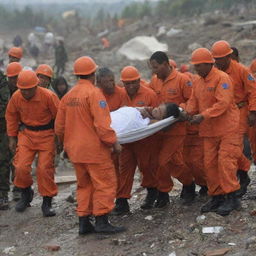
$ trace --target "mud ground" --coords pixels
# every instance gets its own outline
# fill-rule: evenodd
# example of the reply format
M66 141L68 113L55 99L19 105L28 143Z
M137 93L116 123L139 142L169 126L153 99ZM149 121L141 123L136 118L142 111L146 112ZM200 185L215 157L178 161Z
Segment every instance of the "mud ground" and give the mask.
M75 203L66 202L66 198L71 194L71 185L59 185L59 195L54 199L54 207L57 211L57 216L50 218L43 218L41 211L41 198L37 193L32 203L32 207L27 209L24 213L16 213L14 207L16 203L12 202L10 210L0 212L0 255L35 256L86 256L147 256L151 255L158 256L202 256L208 251L224 248L230 249L225 255L242 256L251 256L256 255L256 240L255 236L256 224L253 212L256 208L255 194L256 190L256 173L253 166L250 174L252 181L247 192L242 201L242 210L233 212L230 216L222 217L213 213L204 214L205 218L203 221L200 212L200 206L207 201L206 197L197 197L193 205L185 207L180 200L179 195L181 187L179 183L175 182L174 190L170 193L171 203L167 208L159 210L155 209L146 211L139 208L145 196L145 190L141 189L139 184L140 176L136 174L133 195L130 202L132 213L121 217L110 217L113 224L127 226L127 232L114 235L106 235L92 234L82 237L78 235L78 219L75 212ZM217 234L202 234L202 227L222 226L224 230ZM46 248L48 244L61 246L58 251L50 251ZM73 170L63 171L59 170L57 175L73 175Z

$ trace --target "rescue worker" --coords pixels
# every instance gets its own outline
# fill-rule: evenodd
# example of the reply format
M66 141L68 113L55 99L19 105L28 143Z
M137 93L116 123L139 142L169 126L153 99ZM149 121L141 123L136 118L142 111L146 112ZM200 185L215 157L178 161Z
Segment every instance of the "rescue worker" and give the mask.
M12 62L7 67L6 74L8 78L7 82L6 77L2 77L0 85L0 210L7 210L9 207L8 196L8 192L10 189L10 182L11 160L12 156L8 144L8 138L6 130L6 124L5 113L8 102L12 93L17 89L16 85L17 81L17 77L19 73L22 69L22 66L16 62ZM13 199L15 200L20 197L18 189L14 187L13 190Z
M141 207L143 209L148 209L152 208L157 197L157 191L156 187L157 183L155 174L157 166L157 136L152 136L133 143L124 144L120 157L120 179L119 181L120 185L117 192L116 206L113 214L117 215L130 211L128 201L131 197L131 193L135 172L137 165L142 175L142 181L141 186L147 189L147 195ZM121 81L123 82L126 93L126 100L125 105L129 107L156 107L158 104L157 96L151 89L141 85L140 78L141 77L137 69L132 66L125 66L121 72Z
M184 162L183 155L183 149L186 132L186 124L183 122L179 122L170 126L170 129L162 133L162 142L158 156L159 166L157 170L157 182L158 180L157 188L159 192L156 207L163 207L170 203L168 191L169 193L173 187L172 177L177 178L183 185L182 193L181 196L186 204L190 204L195 198L195 184L192 176ZM171 102L179 105L186 102L190 96L192 83L186 76L177 71L174 67L169 64L168 56L163 52L157 50L150 58L150 63L152 71L157 76L153 76L151 82L150 86L156 93L159 99L160 103L164 103Z
M123 88L120 87L115 85L115 80L114 73L109 69L105 67L103 68L99 68L97 71L96 75L97 85L101 90L106 99L110 111L114 111L121 107L125 105L126 94Z
M115 133L110 127L111 120L110 119L109 109L105 99L99 88L95 87L95 72L97 67L94 61L90 57L84 56L77 59L74 64L74 73L79 79L76 85L62 98L55 123L55 131L58 137L60 144L64 142L64 148L73 164L76 171L77 181L77 213L79 217L79 234L82 235L93 232L104 233L115 233L124 231L124 228L111 225L108 219L108 214L113 210L117 184L114 167L111 158L111 149L118 153L121 149L117 141ZM95 216L96 223L94 227L90 221L91 214Z
M208 190L208 194L213 198L200 208L202 213L207 212L215 212L223 216L227 215L232 211L241 207L240 202L236 194L240 187L237 177L237 160L241 154L241 149L239 143L239 111L235 103L234 96L234 87L230 78L227 74L214 67L214 60L210 51L205 48L198 48L192 53L191 62L194 66L196 71L200 77L194 81L194 85L191 97L187 103L186 108L187 114L192 115L189 121L193 124L200 124L199 129L199 133L204 141L204 165L206 176Z
M211 49L217 67L229 75L234 85L234 93L235 101L240 111L240 127L239 131L240 137L240 144L243 152L243 145L244 137L248 132L249 126L255 125L256 115L256 83L254 78L246 67L236 61L231 59L232 50L228 42L222 40L214 43ZM241 156L239 159L238 170L238 175L240 180L241 190L237 193L241 196L245 194L247 190L247 186L250 184L250 179L247 172L249 171L250 167L250 162L243 153Z
M118 109L123 106L124 106L125 102L126 94L123 88L120 87L115 85L115 79L114 74L110 69L106 68L100 68L97 70L96 77L97 85L101 90L106 99L106 101L109 107L110 112L114 111ZM119 186L119 182L120 178L119 171L119 154L113 152L111 156L114 164L116 173L117 181L117 189Z
M23 51L22 48L18 47L12 47L8 52L9 59L9 63L14 62L20 62L21 59L23 55Z
M39 82L38 86L49 89L52 91L53 91L53 88L51 86L51 82L53 75L53 71L51 67L49 65L45 64L42 64L38 66L35 72L36 72L38 79L39 77Z
M54 181L54 159L55 149L54 122L57 112L59 101L58 97L52 92L44 88L37 86L39 83L36 73L30 70L24 70L19 73L17 84L18 90L14 93L9 102L6 110L7 130L9 138L9 147L11 151L15 156L14 160L15 174L14 185L22 189L22 195L15 207L17 212L23 212L29 207L33 197L33 191L31 187L33 183L31 172L31 166L36 154L38 154L37 177L38 191L43 198L43 202L41 207L44 217L55 216L55 212L52 208L52 199L57 193L57 187ZM22 129L19 128L21 125Z

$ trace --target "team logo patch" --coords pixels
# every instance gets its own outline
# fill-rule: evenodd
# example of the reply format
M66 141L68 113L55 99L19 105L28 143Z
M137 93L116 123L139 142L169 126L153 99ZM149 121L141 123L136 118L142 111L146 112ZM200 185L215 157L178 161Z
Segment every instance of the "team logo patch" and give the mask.
M101 108L105 108L107 105L106 101L102 101L104 100L100 101L99 100L99 104Z
M188 81L187 84L187 86L192 86L192 82L190 81Z
M254 81L255 80L253 76L250 74L248 76L248 80L250 81Z
M226 83L222 84L222 86L223 89L228 89L229 87L230 86Z

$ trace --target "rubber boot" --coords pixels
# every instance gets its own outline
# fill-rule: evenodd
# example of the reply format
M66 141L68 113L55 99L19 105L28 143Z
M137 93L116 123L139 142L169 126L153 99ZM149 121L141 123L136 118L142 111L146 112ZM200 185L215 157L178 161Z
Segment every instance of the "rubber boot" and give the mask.
M52 197L44 196L43 198L43 202L41 207L43 214L44 217L51 217L56 215L56 213L52 208Z
M158 195L158 190L155 188L147 188L147 195L142 205L141 204L141 209L149 209L153 208L153 207Z
M0 210L8 210L9 208L8 193L9 192L0 192Z
M199 195L203 197L203 196L207 196L208 189L207 186L201 186L201 187L199 191Z
M236 192L232 192L232 193L227 194L224 201L219 207L216 212L218 214L222 216L226 216L230 214L230 212L234 210L238 210L241 209L241 203L239 198L237 197Z
M225 197L222 195L218 195L216 196L212 196L212 198L205 204L201 207L201 213L214 212L216 212L221 204L224 202Z
M30 203L33 199L34 192L31 187L28 187L20 190L22 191L21 195L21 198L17 203L15 207L15 209L17 212L21 212L25 211L26 208L31 206Z
M180 197L184 200L184 204L188 204L188 205L192 203L194 200L196 196L195 189L195 183L193 182L192 184L188 185L183 185L183 189L182 190L181 195Z
M130 208L128 203L128 199L126 198L117 198L115 203L115 207L111 213L113 215L120 215L125 213L129 213L130 212Z
M250 180L251 182L249 175L248 177L248 172L246 172L242 170L238 170L237 175L240 181L240 188L236 193L238 197L242 197L245 193L246 195L248 185L250 184Z
M89 216L81 216L83 217L79 217L79 235L85 235L91 233L93 233L95 230L93 225L91 224Z
M160 192L160 190L158 194L157 201L155 203L154 207L158 208L162 208L165 207L165 206L170 204L170 201L168 192Z
M122 232L126 230L124 227L118 227L111 225L108 219L108 215L106 213L105 215L97 216L95 218L96 222L95 227L95 232L98 233L110 234Z

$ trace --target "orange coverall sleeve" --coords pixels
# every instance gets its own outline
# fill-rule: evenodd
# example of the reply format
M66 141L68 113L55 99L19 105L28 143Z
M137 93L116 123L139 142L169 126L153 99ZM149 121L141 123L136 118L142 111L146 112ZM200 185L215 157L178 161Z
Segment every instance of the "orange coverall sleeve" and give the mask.
M197 97L196 96L195 89L192 89L192 93L190 98L189 99L186 103L181 104L181 107L186 110L188 114L197 114L199 112L198 101Z
M89 99L90 110L93 117L94 126L99 137L102 142L110 146L112 146L117 140L116 135L113 129L110 127L111 121L109 109L105 97L99 92L95 91Z
M65 98L63 98L60 103L59 106L56 117L55 122L55 134L60 137L63 138L64 134L65 126L65 104L64 102Z
M182 88L182 93L183 97L185 100L186 101L190 98L192 91L192 82L191 80L186 77L188 76L183 75L183 80L181 84Z
M243 79L246 91L248 92L248 99L249 107L249 111L256 111L256 81L255 79L248 69L244 69L243 72Z
M14 98L12 97L9 102L7 106L5 117L7 122L7 132L8 136L13 137L17 136L18 134L20 119L20 118L17 107L16 107Z
M215 103L209 108L205 110L201 113L204 117L206 119L217 117L223 114L228 109L234 98L234 95L233 86L229 78L222 78L219 82L216 88L215 93L216 103ZM204 100L208 100L206 97Z
M58 108L60 101L58 97L53 93L49 99L48 103L50 112L51 112L53 120L54 119L55 119L57 114Z

